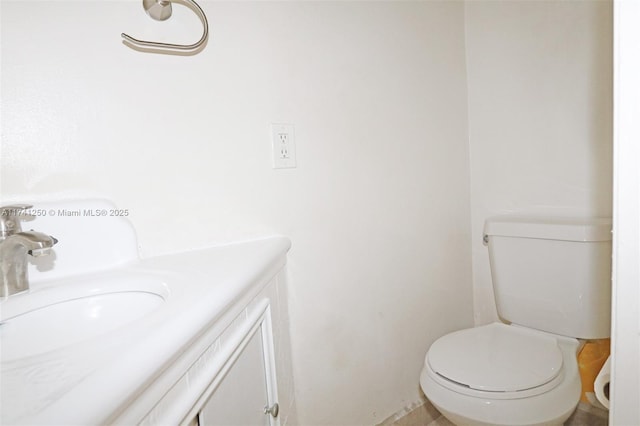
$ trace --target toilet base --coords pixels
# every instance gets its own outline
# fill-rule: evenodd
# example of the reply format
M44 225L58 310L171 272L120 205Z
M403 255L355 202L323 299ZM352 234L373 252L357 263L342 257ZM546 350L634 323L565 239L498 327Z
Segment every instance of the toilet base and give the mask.
M465 426L511 426L515 424L513 422L503 423L486 423L471 419L465 417L454 413L449 412L441 407L439 407L432 402L432 403L441 414L451 422L456 425ZM572 415L576 408L574 409L554 421L531 424L527 423L526 426L562 426L567 419Z
M576 390L571 402L553 401L544 394L531 398L515 400L497 400L477 398L453 392L443 387L434 381L423 371L420 382L422 388L429 401L449 420L456 425L473 426L539 426L562 425L573 413L578 405L581 386L579 379L568 385Z

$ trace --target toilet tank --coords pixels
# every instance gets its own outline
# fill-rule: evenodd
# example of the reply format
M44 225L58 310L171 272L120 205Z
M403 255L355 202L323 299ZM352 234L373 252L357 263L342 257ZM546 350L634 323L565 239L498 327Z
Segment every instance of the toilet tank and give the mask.
M512 323L560 335L586 339L606 338L610 336L611 298L611 220L607 218L576 219L572 218L540 218L516 216L500 216L487 219L484 227L485 241L488 245L492 280L499 317Z

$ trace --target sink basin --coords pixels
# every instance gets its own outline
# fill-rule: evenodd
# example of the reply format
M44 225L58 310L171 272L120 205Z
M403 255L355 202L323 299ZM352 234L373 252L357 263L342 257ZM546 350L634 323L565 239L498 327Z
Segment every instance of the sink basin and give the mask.
M14 360L41 354L82 342L128 325L160 307L168 296L168 289L164 282L156 277L139 274L124 274L104 277L95 277L88 283L82 280L60 284L10 297L0 305L0 325L1 359L3 363Z

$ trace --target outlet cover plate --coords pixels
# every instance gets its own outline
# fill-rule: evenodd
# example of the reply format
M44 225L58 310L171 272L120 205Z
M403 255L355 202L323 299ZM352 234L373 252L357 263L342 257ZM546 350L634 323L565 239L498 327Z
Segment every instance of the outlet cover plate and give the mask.
M271 123L271 130L273 169L290 168L296 168L296 152L294 128L293 124L281 123Z

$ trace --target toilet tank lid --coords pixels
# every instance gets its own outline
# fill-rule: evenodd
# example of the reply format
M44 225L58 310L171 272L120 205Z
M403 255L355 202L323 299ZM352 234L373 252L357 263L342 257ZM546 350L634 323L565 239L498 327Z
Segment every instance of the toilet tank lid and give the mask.
M611 241L612 237L611 232L612 223L610 218L605 217L585 218L559 217L541 217L517 215L506 215L486 218L483 234L490 236L497 236L572 241L586 242Z

